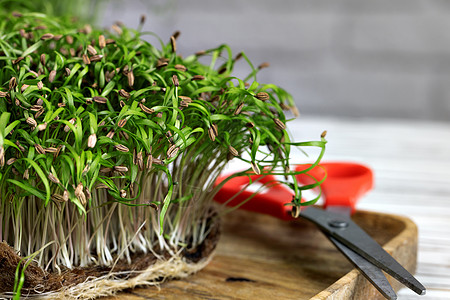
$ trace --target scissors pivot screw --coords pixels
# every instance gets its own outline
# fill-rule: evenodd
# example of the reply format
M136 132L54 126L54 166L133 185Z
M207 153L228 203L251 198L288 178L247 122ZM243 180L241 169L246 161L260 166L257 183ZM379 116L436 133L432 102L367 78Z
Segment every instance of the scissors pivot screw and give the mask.
M328 223L331 227L336 228L345 228L349 226L348 222L340 220L332 220Z

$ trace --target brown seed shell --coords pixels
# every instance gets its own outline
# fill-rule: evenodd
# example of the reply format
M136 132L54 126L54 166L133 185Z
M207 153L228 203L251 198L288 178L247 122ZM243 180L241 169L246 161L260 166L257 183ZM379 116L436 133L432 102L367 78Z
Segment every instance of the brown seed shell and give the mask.
M49 75L49 82L51 83L55 80L56 74L56 70L52 70Z
M156 158L153 157L153 163L159 165L164 165L164 164L163 160Z
M59 150L57 148L53 147L49 147L45 149L45 152L50 153L55 153Z
M52 194L51 197L52 201L58 202L62 203L63 202L67 202L64 199L64 197L58 194Z
M113 39L106 39L105 43L108 45L109 44L113 44L117 42Z
M12 61L12 62L14 65L18 63L24 59L24 57L18 57L18 58Z
M15 89L16 86L17 88L17 81L16 77L12 77L9 82L9 90L11 90Z
M124 89L120 89L122 90L119 90L119 95L123 97L128 99L129 97L130 99L130 93L126 92Z
M73 40L74 41L72 36L68 35L67 34L66 39L67 43L69 44L73 44Z
M123 31L122 30L118 25L114 24L113 24L111 28L119 35L121 35Z
M120 172L128 172L128 168L125 166L115 166L114 169L115 171Z
M83 54L82 57L84 64L90 64L91 62L89 58L86 54Z
M95 48L91 45L87 45L87 48L86 48L90 55L97 55L97 52Z
M85 205L86 203L86 197L83 191L84 188L81 182L80 182L76 188L75 191L75 195L79 201L80 201L82 205Z
M46 40L53 39L54 37L54 35L50 33L45 33L47 34L43 34L40 39L42 40Z
M128 72L127 76L128 82L128 84L131 88L134 84L134 81L135 79L133 71L132 70Z
M24 173L23 174L23 179L28 180L29 178L29 169L25 169Z
M38 131L42 131L46 129L47 127L47 122L40 124L37 126Z
M147 157L146 165L146 169L150 170L152 167L153 161L153 157L150 153Z
M126 198L127 194L127 193L123 188L122 190L121 188L120 193L121 198Z
M48 179L51 181L56 184L60 184L60 182L57 177L56 177L51 173L48 174Z
M192 101L192 99L190 97L186 96L178 96L181 100L187 102L187 103L191 103Z
M23 84L21 88L21 92L23 93L29 86L30 85L24 84Z
M213 123L212 126L213 130L214 128L214 133L216 137L219 135L218 132L218 128L217 124Z
M280 120L278 118L274 118L273 120L276 125L278 129L282 130L286 129L286 125Z
M327 134L327 131L326 130L322 132L321 137L321 138L325 138Z
M37 144L34 144L34 147L39 154L45 154L45 150L44 149L41 145Z
M138 164L139 170L143 171L144 170L144 166L143 155L142 151L141 151L137 153L136 162L137 166Z
M37 123L35 119L31 117L28 117L26 120L27 124L34 128L35 127L37 126Z
M97 184L95 188L98 189L109 189L109 187L105 184Z
M7 165L11 165L18 159L15 158L11 158L7 160L6 163Z
M229 153L234 156L239 156L239 153L233 146L229 145L228 148Z
M114 129L113 131L112 129L111 132L110 130L106 136L107 137L111 139L114 137L115 133Z
M266 62L264 62L258 66L258 69L268 68L270 65L270 63Z
M9 94L6 92L0 91L0 97L7 97Z
M251 165L251 166L255 174L260 175L261 173L259 166L254 162L252 160Z
M156 66L156 68L161 68L167 66L168 64L169 63L158 60Z
M99 61L103 58L103 55L94 55L90 57L90 62L94 62Z
M186 71L187 69L184 65L178 64L177 64L173 67L176 69L182 71Z
M269 94L265 92L259 92L255 95L255 99L256 98L262 101L266 101L270 99Z
M66 67L65 70L66 76L70 76L71 72L71 70L70 69Z
M234 112L234 116L235 115L241 114L239 113L241 112L243 107L244 107L244 103L242 101L236 108Z
M105 37L104 35L100 35L98 39L99 45L100 48L102 49L106 47L106 42Z
M200 75L194 75L192 78L193 81L198 80L203 80L206 78L204 76Z
M150 114L154 113L154 109L150 108L149 108L142 103L139 103L139 108L140 106L141 110L148 114Z
M88 142L87 144L89 148L94 148L96 144L97 140L97 137L95 133L91 134L88 138Z
M213 141L215 141L215 139L216 137L214 128L212 126L208 128L208 134L209 138Z
M175 52L177 51L176 38L172 35L170 38L171 48L172 46L172 51Z
M255 124L253 122L249 122L245 124L246 127L250 129L255 127Z
M41 90L42 89L44 85L42 81L39 81L37 84L38 89Z
M127 119L121 119L117 124L117 126L121 128L124 127L127 122Z
M112 169L107 167L103 167L105 168L101 168L99 171L102 173L108 173L112 171Z
M114 148L119 151L122 152L129 152L129 148L124 145L120 144L116 144L115 146L114 144Z
M173 75L172 77L172 81L174 86L177 87L179 86L179 81L177 75Z
M167 158L171 158L176 156L179 150L179 147L175 146L177 145L172 145L167 151Z
M93 98L92 96L92 100L97 103L103 104L107 103L108 99L104 97L98 96L94 96Z

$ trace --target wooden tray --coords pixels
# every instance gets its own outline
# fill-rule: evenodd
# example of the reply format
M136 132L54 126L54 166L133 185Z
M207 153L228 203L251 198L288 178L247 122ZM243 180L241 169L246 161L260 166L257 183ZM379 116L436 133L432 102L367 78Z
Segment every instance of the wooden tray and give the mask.
M347 261L315 226L303 220L285 222L266 216L237 210L224 218L222 236L213 260L205 269L186 279L169 281L162 284L160 288L137 288L117 295L108 299L125 299L129 300L148 299L312 299L384 299L380 293ZM412 221L404 217L360 211L352 218L364 229L410 272L415 271L417 252L417 228ZM398 282L387 276L396 291L402 286Z

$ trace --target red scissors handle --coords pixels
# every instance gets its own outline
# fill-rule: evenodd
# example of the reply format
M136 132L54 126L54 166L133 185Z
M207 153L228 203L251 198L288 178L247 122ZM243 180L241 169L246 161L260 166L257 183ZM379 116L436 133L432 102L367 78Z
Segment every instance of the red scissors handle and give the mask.
M373 173L371 169L361 164L348 162L327 162L316 166L307 172L297 175L297 179L300 183L307 184L311 184L322 180L326 177L325 181L321 185L322 192L324 196L324 204L325 208L332 206L341 206L350 208L353 214L355 211L355 206L359 198L368 191L373 188ZM302 171L311 167L311 163L306 165L298 165L295 171Z
M250 175L235 177L227 181L217 194L215 200L220 203L227 203L228 206L238 206L243 209L267 214L284 220L288 220L292 219L290 212L292 207L287 205L292 200L293 192L277 181L275 177L271 175ZM373 184L373 174L370 168L360 164L352 163L343 163L331 162L329 163L323 163L313 168L307 172L296 176L298 181L307 185L315 183L327 177L321 186L324 197L325 207L334 206L342 206L349 207L354 213L356 202L361 196L372 188ZM267 188L264 192L253 195L252 191L246 190L250 182L258 182L267 186ZM311 163L307 165L298 165L295 171L302 171L311 167ZM223 176L218 179L218 183L226 179L228 176Z
M277 181L273 175L251 175L249 176L243 176L235 177L226 182L216 195L215 200L220 203L227 203L227 205L233 207L238 206L242 209L270 215L283 220L289 220L293 218L290 215L291 207L285 205L292 199L293 193ZM245 189L249 184L251 179L252 182L256 181L267 186L267 191L253 195L253 192ZM217 182L221 182L227 178L227 176L223 176L218 178Z

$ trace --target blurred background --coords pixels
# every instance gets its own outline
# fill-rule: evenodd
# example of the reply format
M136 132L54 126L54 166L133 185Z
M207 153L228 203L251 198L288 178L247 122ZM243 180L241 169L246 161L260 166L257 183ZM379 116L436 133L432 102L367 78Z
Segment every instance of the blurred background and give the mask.
M293 94L301 114L343 117L372 118L396 118L450 121L450 32L449 28L450 1L440 0L340 0L285 0L281 1L255 0L213 0L165 1L113 0L101 2L99 24L105 28L118 20L131 27L137 28L141 14L148 15L143 30L156 32L165 42L174 31L181 30L181 35L178 41L179 52L186 56L202 49L211 48L223 43L229 44L235 53L244 51L255 65L268 61L271 67L260 72L258 82L279 84ZM237 67L237 74L247 75L243 60Z

